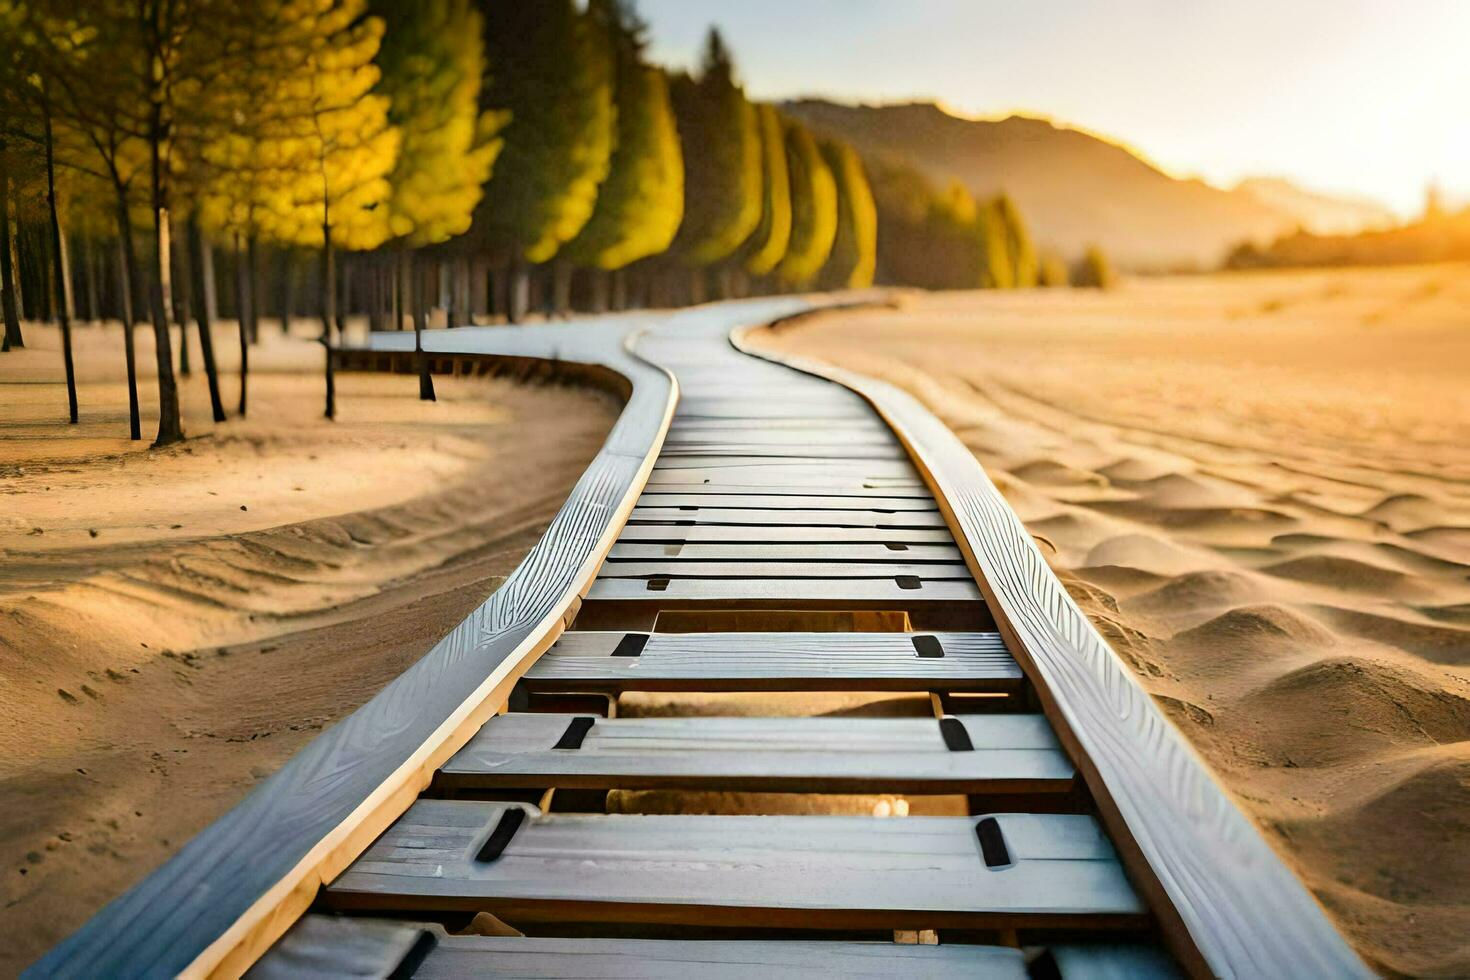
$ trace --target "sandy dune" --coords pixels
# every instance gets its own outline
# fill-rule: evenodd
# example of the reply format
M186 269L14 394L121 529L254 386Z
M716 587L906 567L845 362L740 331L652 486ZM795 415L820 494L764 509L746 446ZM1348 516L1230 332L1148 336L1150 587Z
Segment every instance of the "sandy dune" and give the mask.
M894 380L924 398L982 460L1100 628L1302 875L1364 955L1387 973L1470 975L1470 268L1445 266L1376 271L1254 274L1127 283L1117 291L913 297L895 310L836 314L785 329L774 344Z
M1 976L17 972L233 804L309 739L376 693L488 595L536 541L601 443L619 408L598 393L485 380L439 379L439 404L420 403L414 378L344 374L337 423L321 420L320 348L270 335L256 356L250 419L212 427L203 377L185 381L187 444L156 453L126 441L125 389L116 379L121 330L79 329L82 424L58 425L65 407L55 335L30 327L31 350L0 355L0 727ZM217 342L226 364L233 365L233 341L224 329ZM140 360L152 361L151 347L140 330ZM233 416L235 380L223 384Z

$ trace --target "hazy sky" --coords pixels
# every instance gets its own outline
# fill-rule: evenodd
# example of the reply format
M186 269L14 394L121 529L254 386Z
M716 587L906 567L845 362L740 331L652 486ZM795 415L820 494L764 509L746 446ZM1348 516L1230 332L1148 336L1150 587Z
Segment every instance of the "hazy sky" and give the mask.
M938 99L953 110L990 118L1016 111L1043 115L1127 142L1171 174L1200 176L1223 186L1249 175L1284 175L1312 188L1370 196L1407 215L1418 211L1427 181L1437 178L1452 199L1470 199L1470 0L719 0L641 0L639 8L652 25L654 59L671 64L690 64L709 24L719 23L731 43L750 94L761 99L816 94L851 100Z

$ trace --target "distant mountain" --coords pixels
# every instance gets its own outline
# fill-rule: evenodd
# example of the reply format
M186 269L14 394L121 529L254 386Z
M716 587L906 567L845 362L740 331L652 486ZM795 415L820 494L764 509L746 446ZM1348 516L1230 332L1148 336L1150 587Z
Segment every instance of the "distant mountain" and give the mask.
M1302 229L1317 235L1346 235L1368 230L1384 230L1397 224L1395 215L1385 207L1366 199L1331 196L1303 189L1287 180L1279 178L1251 178L1238 183L1236 190L1249 194L1269 207L1295 219Z
M1005 191L1018 203L1040 245L1071 258L1090 244L1099 244L1123 267L1151 270L1217 266L1243 240L1266 242L1304 226L1325 231L1341 231L1355 213L1374 226L1390 216L1376 207L1304 192L1281 180L1250 181L1228 192L1198 181L1174 179L1120 145L1040 119L1016 116L997 121L968 120L953 116L930 102L857 107L813 99L786 103L785 110L820 131L847 139L866 157L904 160L941 186L957 179L980 196Z

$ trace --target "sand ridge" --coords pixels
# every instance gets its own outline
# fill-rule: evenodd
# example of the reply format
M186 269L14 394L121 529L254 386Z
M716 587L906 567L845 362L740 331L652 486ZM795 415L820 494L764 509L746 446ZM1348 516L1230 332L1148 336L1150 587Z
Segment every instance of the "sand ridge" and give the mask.
M116 376L118 329L78 328L82 424L59 424L55 333L27 325L28 350L0 356L0 744L0 935L0 976L17 972L226 810L316 734L370 698L485 599L538 539L604 439L620 408L599 392L480 379L436 379L439 403L420 403L412 376L339 375L339 419L321 419L320 349L308 341L267 335L256 358L250 418L213 427L200 374L182 382L187 443L158 452L126 441L125 391ZM227 352L230 327L222 327L215 346ZM222 378L233 416L234 378ZM153 358L141 329L139 361Z
M1132 282L1110 293L955 294L907 297L898 310L831 314L783 330L768 343L897 382L919 396L975 451L1089 615L1312 888L1364 956L1389 974L1470 975L1470 969L1470 611L1470 268L1442 266L1375 271L1249 274Z

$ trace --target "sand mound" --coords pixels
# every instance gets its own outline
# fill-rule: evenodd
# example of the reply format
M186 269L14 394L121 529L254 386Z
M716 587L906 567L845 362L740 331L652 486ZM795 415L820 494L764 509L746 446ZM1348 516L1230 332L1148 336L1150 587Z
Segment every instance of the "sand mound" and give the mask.
M1382 596L1389 595L1423 594L1425 590L1402 572L1382 566L1331 555L1307 555L1265 567L1262 571L1281 578L1323 586L1342 591Z
M1377 504L1362 513L1361 517L1383 524L1396 531L1405 531L1432 526L1440 520L1444 512L1443 506L1419 494L1403 493L1389 495Z
M1086 485L1105 486L1107 481L1095 473L1075 468L1051 459L1038 459L1010 469L1012 475L1025 482L1040 486L1065 486Z
M1230 570L1205 570L1176 576L1152 591L1128 599L1130 608L1154 615L1184 613L1257 602L1264 598L1266 592L1256 580L1246 573Z
M1315 611L1341 632L1398 648L1437 663L1452 665L1470 665L1470 629L1411 622L1394 617L1331 606L1317 606Z
M1470 559L1470 527L1437 525L1413 531L1405 532L1405 536L1454 556Z
M1152 480L1131 483L1130 488L1154 505L1174 509L1221 507L1232 507L1242 503L1244 496L1240 491L1215 481L1211 481L1194 474L1171 473Z
M1401 668L1359 658L1341 658L1317 662L1283 675L1247 697L1235 710L1274 725L1273 742L1287 764L1321 766L1347 762L1379 751L1455 743L1470 738L1470 701L1442 689L1440 680Z
M1213 556L1184 548L1148 534L1125 534L1112 537L1097 544L1087 554L1085 562L1086 566L1112 565L1125 566L1160 575L1175 575L1197 570L1217 564Z
M1132 595L1158 587L1162 583L1168 581L1168 577L1132 567L1116 565L1080 566L1071 571L1080 578L1104 589L1116 597L1125 599Z
M1135 484L1158 479L1177 472L1177 463L1156 459L1137 457L1126 457L1114 463L1099 468L1098 472L1114 483L1123 484Z
M1332 646L1337 639L1333 632L1320 623L1292 610L1274 604L1259 604L1232 609L1198 626L1175 635L1171 640L1171 645L1179 645L1201 649L1222 651L1241 646L1248 646L1259 649L1266 643L1273 649L1284 651L1317 649Z

